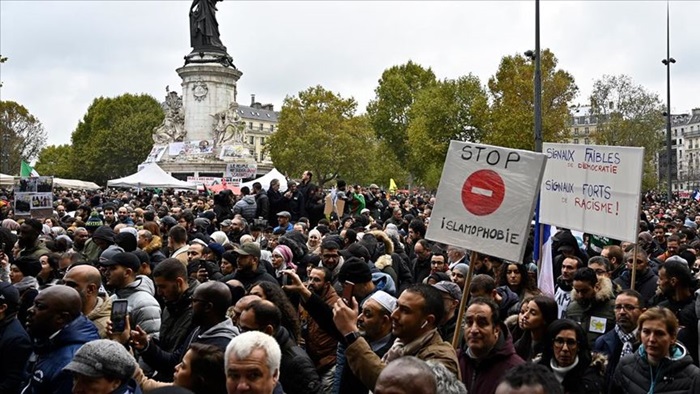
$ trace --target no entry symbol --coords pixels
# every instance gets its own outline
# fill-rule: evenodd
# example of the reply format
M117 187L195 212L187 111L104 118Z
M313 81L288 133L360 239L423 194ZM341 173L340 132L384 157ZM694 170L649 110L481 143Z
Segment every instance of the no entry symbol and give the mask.
M461 193L462 202L467 211L477 216L483 216L488 215L494 212L499 208L503 201L505 193L505 186L502 178L497 172L490 170L480 170L473 173L465 180Z

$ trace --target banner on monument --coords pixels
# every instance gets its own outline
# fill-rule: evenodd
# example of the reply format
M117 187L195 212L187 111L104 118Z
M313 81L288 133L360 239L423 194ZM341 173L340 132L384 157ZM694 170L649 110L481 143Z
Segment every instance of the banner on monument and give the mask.
M219 156L220 160L226 160L240 158L247 158L252 157L250 150L240 145L223 145L221 149Z
M148 163L157 162L161 160L166 150L168 150L168 146L166 145L154 145L151 150L146 159L143 163Z
M189 182L197 184L198 188L202 188L205 186L209 187L209 186L226 183L235 187L239 187L241 182L241 178L235 178L227 177L223 178L219 177L201 177L189 176L185 179Z
M27 177L18 179L15 184L14 203L15 216L20 217L30 217L40 219L50 217L53 213L53 177L49 176L41 176L39 177Z
M169 156L187 155L208 154L213 153L213 141L205 140L200 140L196 141L174 142L169 144Z
M644 154L644 148L630 147L544 143L543 149L548 158L541 189L541 199L540 222L626 241L636 242L639 219L639 210Z
M446 158L426 238L431 240L465 248L512 261L522 261L529 234L530 225L546 160L545 154L466 142L451 141Z
M228 163L226 169L226 175L233 178L243 178L241 179L251 178L255 177L257 173L257 163L253 162L254 163Z

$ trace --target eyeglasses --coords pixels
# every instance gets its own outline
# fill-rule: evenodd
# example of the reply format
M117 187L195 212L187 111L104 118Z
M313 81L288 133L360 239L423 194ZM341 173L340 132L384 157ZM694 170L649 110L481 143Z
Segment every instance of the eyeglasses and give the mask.
M639 309L639 307L631 305L623 304L616 304L613 308L617 311L624 310L628 312L633 311L636 309Z
M576 340L568 338L568 339L558 337L554 339L554 346L558 348L563 348L564 344L565 345L570 349L576 347L578 343Z

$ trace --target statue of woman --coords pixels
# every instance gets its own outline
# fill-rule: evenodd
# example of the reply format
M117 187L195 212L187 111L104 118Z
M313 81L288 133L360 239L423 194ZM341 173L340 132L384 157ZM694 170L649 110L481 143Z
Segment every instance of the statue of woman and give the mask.
M199 49L208 50L222 50L226 53L226 47L221 43L219 30L215 15L217 10L215 6L219 0L193 0L190 13L191 45L195 51Z

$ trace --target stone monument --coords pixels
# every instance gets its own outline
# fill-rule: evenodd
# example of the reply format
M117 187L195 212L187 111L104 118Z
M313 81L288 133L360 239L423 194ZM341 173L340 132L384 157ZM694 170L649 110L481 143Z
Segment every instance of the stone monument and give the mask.
M216 5L219 0L193 0L189 11L191 52L185 56L184 65L176 70L182 80L182 96L166 87L166 97L163 106L165 117L161 125L154 129L154 150L146 161L156 161L166 171L179 178L204 173L210 175L220 173L224 176L236 176L227 172L231 164L255 166L256 162L250 154L247 144L245 123L238 114L237 93L237 83L243 73L234 66L232 58L221 41L216 16Z

